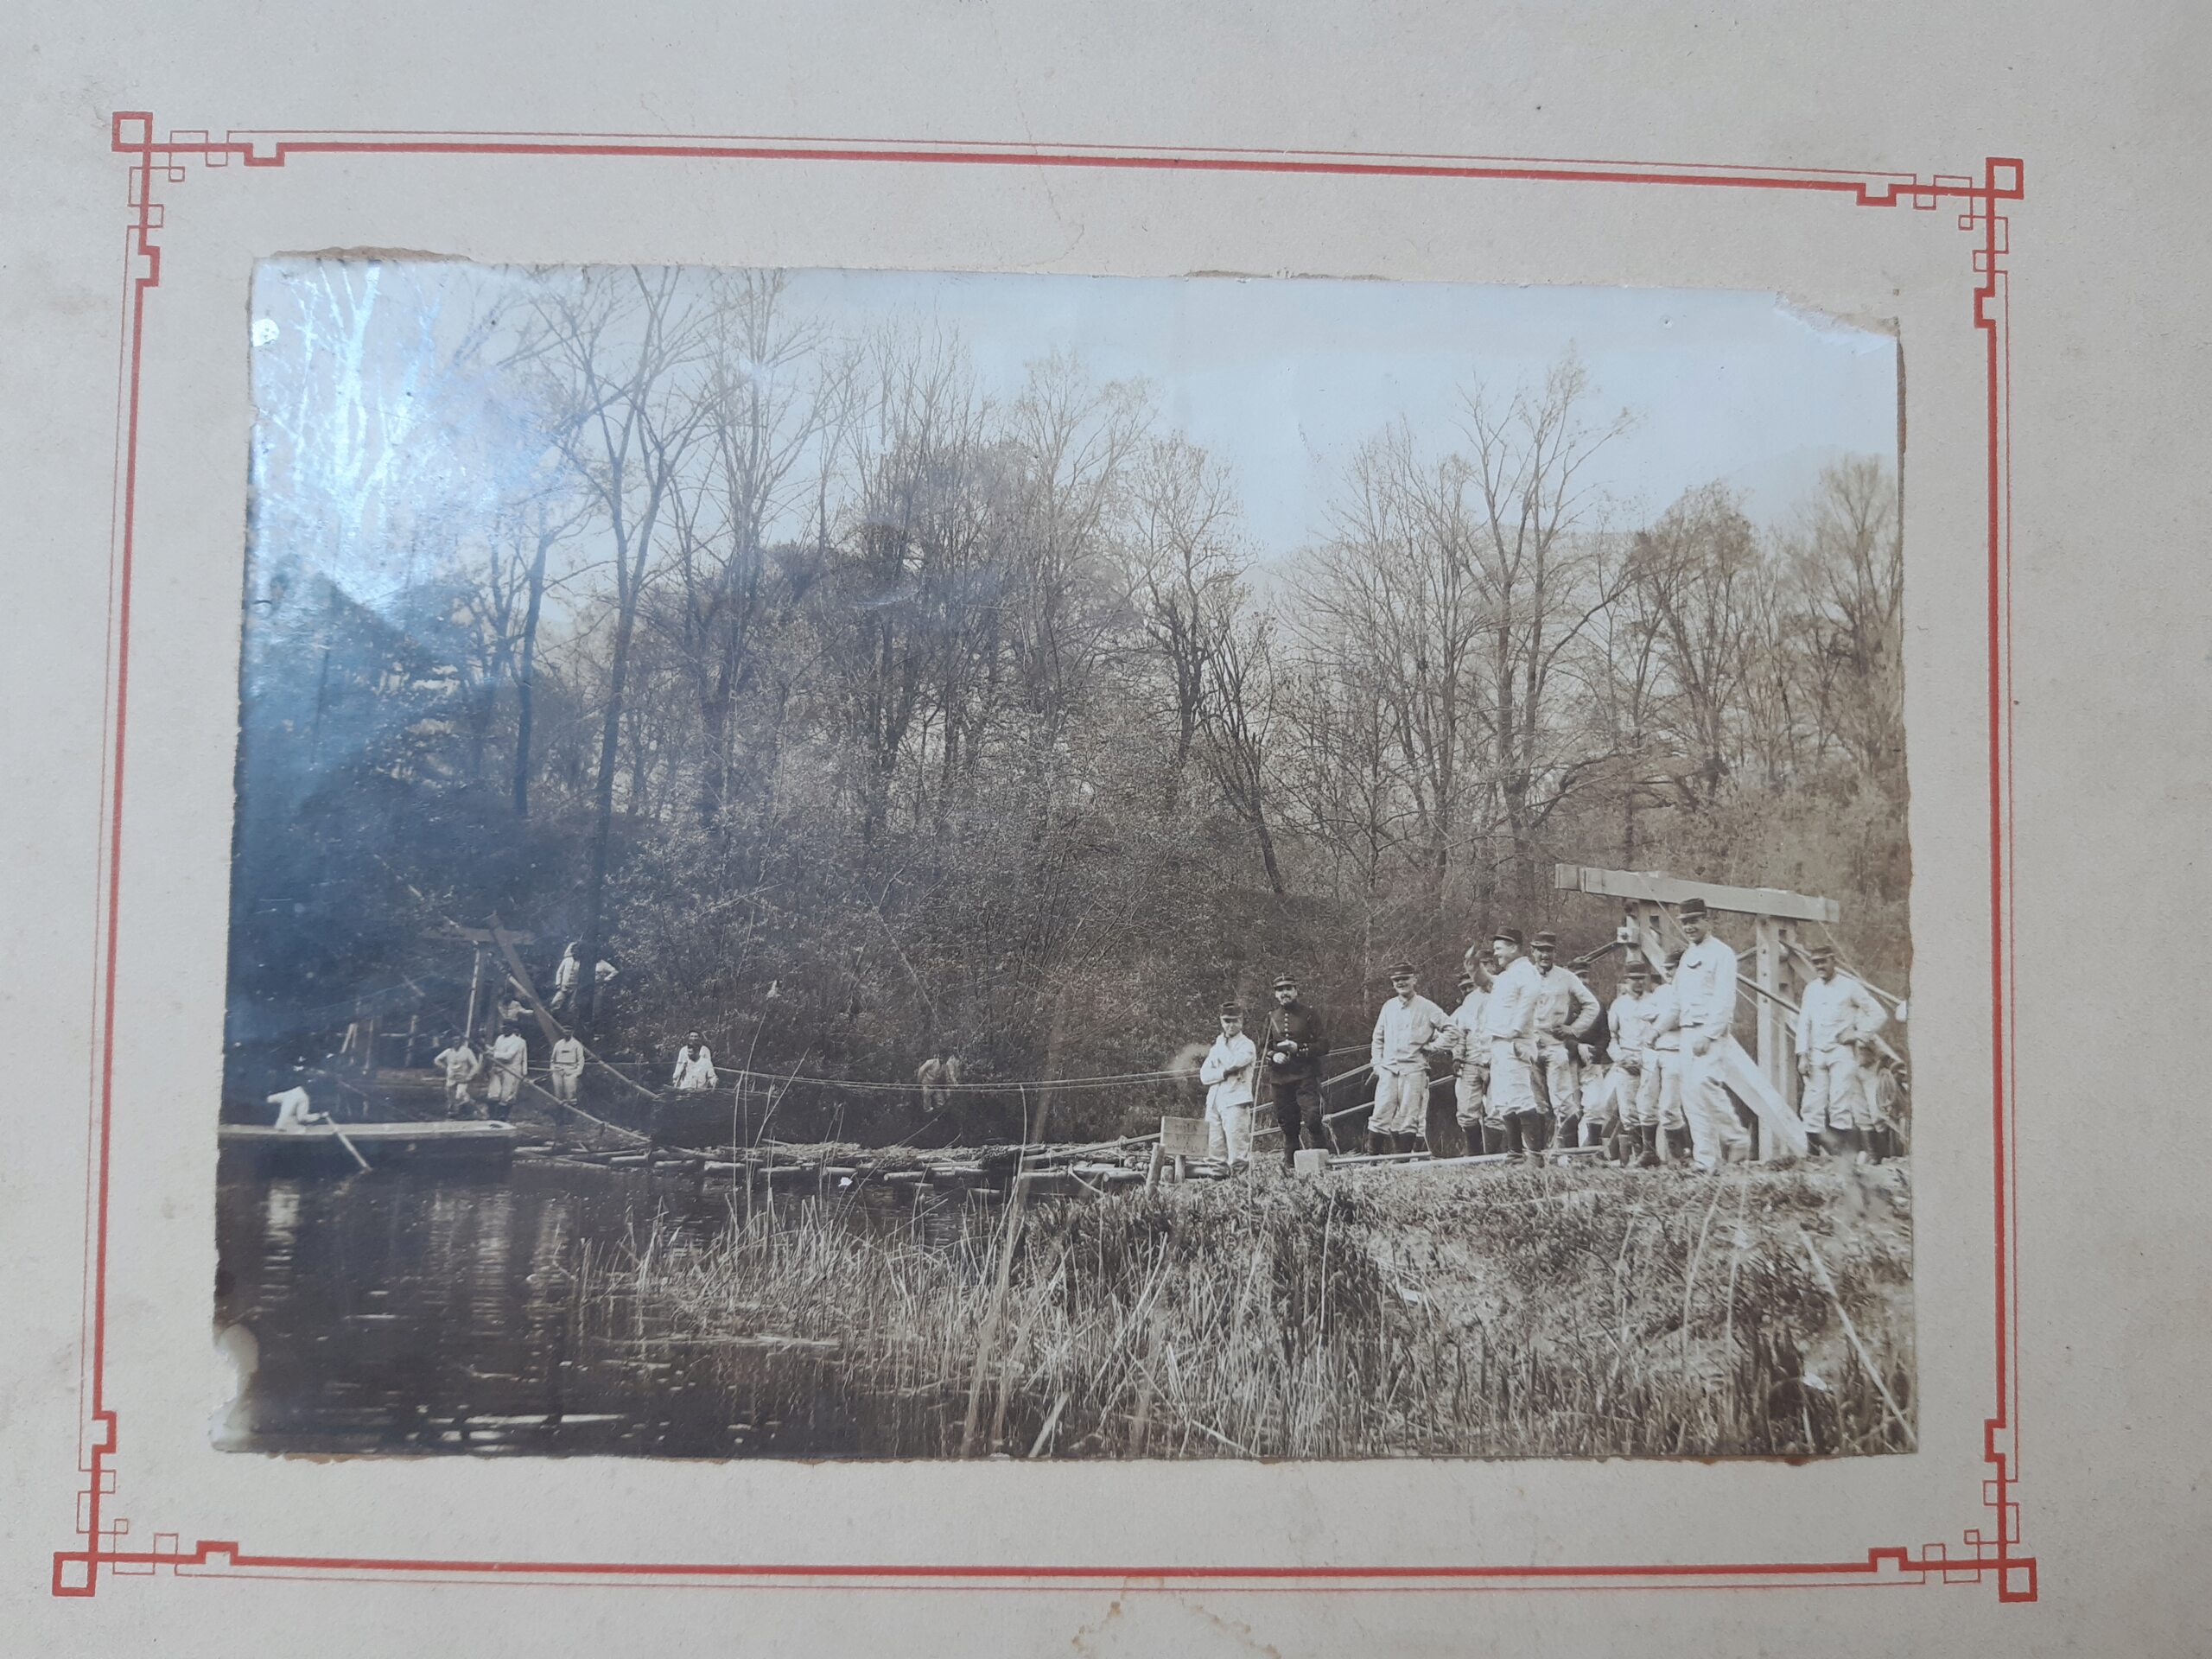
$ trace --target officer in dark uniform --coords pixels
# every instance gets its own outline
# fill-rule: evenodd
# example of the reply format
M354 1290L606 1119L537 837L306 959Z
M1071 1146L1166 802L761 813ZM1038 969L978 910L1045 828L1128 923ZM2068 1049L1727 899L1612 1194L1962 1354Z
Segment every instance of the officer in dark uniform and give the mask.
M1322 1068L1329 1046L1318 1015L1299 999L1296 981L1286 973L1274 982L1274 1007L1271 1010L1262 1047L1271 1099L1283 1138L1285 1169L1291 1168L1301 1143L1301 1124L1306 1145L1337 1149L1323 1116Z

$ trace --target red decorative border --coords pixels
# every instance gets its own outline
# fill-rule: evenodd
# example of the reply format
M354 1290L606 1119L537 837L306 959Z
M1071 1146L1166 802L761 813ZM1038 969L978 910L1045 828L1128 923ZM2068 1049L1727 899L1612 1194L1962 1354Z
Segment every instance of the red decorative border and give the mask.
M379 1579L399 1580L1053 1590L1177 1588L1367 1591L1878 1586L1995 1580L2001 1603L2037 1599L2037 1560L2018 1552L2015 1135L2009 1106L2014 1066L2012 1012L2009 422L2008 222L1998 205L2023 199L2023 164L2015 158L1987 158L1980 176L1440 155L727 137L677 141L640 134L480 133L175 130L157 139L151 113L129 111L111 118L111 149L129 159L129 199L111 582L108 704L96 931L97 976L90 1120L76 1531L82 1541L54 1555L54 1594L92 1597L104 1566L116 1574ZM248 1554L233 1542L202 1541L186 1549L176 1534L155 1533L150 1549L123 1548L130 1522L111 1512L119 1433L105 1373L116 987L143 341L146 294L161 282L159 183L181 184L193 158L207 166L275 167L332 154L664 158L1077 168L1682 187L1827 194L1859 207L1957 206L1956 226L1975 235L1972 324L1984 337L1986 380L1988 734L1993 1052L1993 1313L1994 1409L1984 1423L1982 1500L1995 1522L1964 1530L1961 1554L1941 1544L1870 1548L1862 1560L1820 1562L1326 1567L624 1562L377 1559Z

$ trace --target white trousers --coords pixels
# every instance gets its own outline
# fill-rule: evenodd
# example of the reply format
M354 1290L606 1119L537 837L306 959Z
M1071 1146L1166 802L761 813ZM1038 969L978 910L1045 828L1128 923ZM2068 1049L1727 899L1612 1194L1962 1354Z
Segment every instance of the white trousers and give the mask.
M1855 1051L1847 1045L1815 1051L1806 1075L1800 1105L1800 1117L1808 1130L1872 1129L1876 1121L1871 1080L1858 1065Z
M1547 1037L1538 1039L1538 1056L1544 1068L1547 1086L1554 1118L1564 1125L1581 1116L1580 1065L1574 1044Z
M1700 1057L1685 1049L1681 1057L1684 1068L1681 1093L1692 1141L1694 1160L1699 1168L1717 1170L1728 1159L1750 1154L1751 1141L1736 1115L1734 1105L1720 1078L1719 1047L1716 1044Z
M556 1100L572 1103L577 1099L582 1069L571 1070L554 1068L550 1075L552 1093Z
M1643 1065L1636 1092L1633 1122L1639 1127L1663 1128L1679 1133L1686 1127L1681 1090L1681 1055L1675 1050L1646 1049L1643 1052Z
M1633 1103L1636 1080L1617 1065L1607 1068L1593 1084L1586 1078L1583 1090L1582 1123L1603 1125L1618 1116L1618 1122L1626 1123Z
M1471 1129L1481 1124L1486 1116L1485 1097L1489 1077L1489 1066L1479 1064L1463 1064L1458 1069L1454 1081L1456 1121L1463 1129Z
M1209 1158L1233 1164L1250 1164L1253 1155L1254 1136L1254 1105L1249 1101L1236 1104L1217 1105L1209 1102L1205 1114L1208 1127Z
M1428 1077L1425 1066L1417 1065L1405 1071L1380 1070L1376 1071L1375 1103L1368 1128L1375 1134L1422 1134L1425 1129Z
M1540 1109L1535 1093L1533 1071L1529 1063L1515 1054L1513 1039L1498 1039L1492 1041L1489 1105L1491 1115L1497 1117L1536 1114Z

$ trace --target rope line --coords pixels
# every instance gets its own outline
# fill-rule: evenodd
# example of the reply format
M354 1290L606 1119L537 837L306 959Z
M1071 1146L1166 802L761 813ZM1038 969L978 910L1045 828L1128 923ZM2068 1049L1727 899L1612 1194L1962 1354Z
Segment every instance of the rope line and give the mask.
M956 1093L1022 1092L1031 1089L1112 1088L1136 1083L1183 1079L1195 1076L1194 1070L1161 1070L1062 1078L1039 1078L953 1084L937 1084L831 1077L716 1066L718 1087L733 1079L768 1082L778 1087L803 1085L862 1091L910 1093L919 1091ZM1325 1059L1366 1051L1364 1045L1327 1050ZM610 1063L601 1062L611 1070L619 1070Z

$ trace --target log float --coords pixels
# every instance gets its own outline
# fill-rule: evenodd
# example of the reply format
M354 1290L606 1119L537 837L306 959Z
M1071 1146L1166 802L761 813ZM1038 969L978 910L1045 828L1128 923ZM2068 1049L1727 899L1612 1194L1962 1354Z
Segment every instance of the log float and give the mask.
M505 1162L524 1139L523 1132L510 1123L499 1121L405 1121L338 1124L325 1122L281 1129L270 1125L221 1124L218 1130L219 1147L273 1159L295 1159L353 1169L354 1160L345 1142L376 1152L375 1162L439 1160Z

